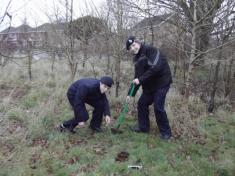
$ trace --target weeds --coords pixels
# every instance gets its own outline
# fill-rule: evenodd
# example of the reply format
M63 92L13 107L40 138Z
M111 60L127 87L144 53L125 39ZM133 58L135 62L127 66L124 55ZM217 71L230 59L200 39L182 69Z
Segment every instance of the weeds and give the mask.
M179 176L184 175L199 176L233 176L235 172L235 155L234 151L235 145L235 114L230 111L219 109L214 115L206 115L205 105L196 98L192 98L188 108L174 89L172 89L166 102L166 106L175 139L168 141L164 141L160 140L155 120L151 115L151 129L149 135L143 134L137 134L129 131L129 126L136 124L136 117L132 113L128 113L124 123L120 128L124 132L121 134L113 135L108 127L103 125L104 133L99 134L93 133L88 127L89 121L85 128L80 129L76 129L77 133L73 135L56 131L55 127L64 120L71 118L73 114L66 97L68 81L65 75L67 71L59 64L54 67L61 71L54 74L50 73L46 63L39 63L43 71L36 70L38 76L33 78L38 80L32 83L21 82L22 86L16 89L7 82L7 88L1 84L1 89L0 116L1 123L0 134L0 175L23 176L33 175L37 176L46 175L65 176L63 175L76 176L108 176L115 175L138 176L152 175L167 176ZM127 92L127 87L122 87L121 95L117 98L113 98L114 92L112 90L109 96L113 116L118 116ZM120 161L116 160L117 156L122 152L128 153L128 157L124 160ZM144 168L137 170L128 168L128 165L140 165ZM17 74L9 74L9 80L15 81ZM135 112L135 106L129 105L130 112ZM20 97L17 93L8 95L13 90L19 90ZM21 70L19 76L21 81L24 74Z

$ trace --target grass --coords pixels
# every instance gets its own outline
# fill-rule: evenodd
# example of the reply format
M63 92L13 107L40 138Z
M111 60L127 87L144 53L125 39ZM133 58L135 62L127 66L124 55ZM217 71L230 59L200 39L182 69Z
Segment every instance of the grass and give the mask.
M62 73L50 74L45 63L42 63L37 63L41 66L42 72L36 69L33 73L38 75L37 81L30 84L25 82L21 86L22 89L27 89L27 93L15 99L8 93L4 94L8 99L7 104L4 100L0 102L1 135L0 150L0 176L27 176L31 175L40 176L44 175L63 176L112 176L116 175L125 176L180 176L184 175L191 176L235 176L235 113L225 111L221 109L213 115L208 116L204 112L203 104L197 100L197 104L190 109L191 112L199 115L193 117L193 123L187 123L187 125L194 125L201 136L192 136L198 140L192 140L183 136L169 141L164 141L159 139L159 135L154 120L152 119L150 134L137 134L129 131L129 126L136 125L136 118L129 114L123 125L121 126L122 134L112 134L109 127L103 125L104 133L94 133L87 127L81 129L77 129L77 133L73 135L66 133L60 133L55 130L55 126L73 116L65 95L68 83L64 72L68 73L65 68L63 70L63 64L59 63L55 66ZM167 109L171 124L179 120L184 114L180 111L181 103L180 98L171 93L167 101ZM119 98L114 98L114 90L110 95L113 116L117 116L120 109L116 104L121 104L125 93L121 94ZM14 84L14 78L10 76L7 80L5 76L3 76L1 83L20 86L18 82ZM129 157L121 162L116 160L119 153L124 151L129 153ZM130 169L127 165L142 165L143 169ZM179 126L172 124L174 132L181 129L183 125ZM26 77L21 70L19 77ZM1 92L7 88L2 86ZM3 75L7 75L5 68ZM82 78L82 73L78 73ZM191 130L190 126L187 130ZM12 73L12 76L17 76Z
M111 134L109 128L104 128L104 133L94 134L87 128L79 129L77 135L72 135L65 133L59 133L51 129L51 131L45 139L46 143L38 139L31 143L17 142L17 146L13 152L14 159L5 162L1 165L4 169L0 171L0 175L51 175L68 175L72 174L93 175L180 175L205 175L210 176L218 175L220 176L225 175L232 176L234 173L235 152L234 154L234 138L235 132L229 122L222 124L215 119L208 118L202 121L205 125L208 136L204 145L186 142L182 139L175 140L167 142L160 140L156 134L134 134L128 131L128 127L126 123L122 128L125 132L122 134L115 135ZM121 162L114 161L120 151L125 151L129 153L129 157L127 161ZM128 169L128 165L135 165L135 164L144 166L142 170L136 170ZM133 120L128 120L128 126L136 122ZM230 127L230 130L226 130L226 127Z

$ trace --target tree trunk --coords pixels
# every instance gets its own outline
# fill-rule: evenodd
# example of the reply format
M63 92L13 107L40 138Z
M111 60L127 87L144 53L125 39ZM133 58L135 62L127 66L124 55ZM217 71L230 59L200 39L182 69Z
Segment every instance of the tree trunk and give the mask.
M115 96L118 97L119 96L119 92L120 80L121 72L120 71L120 67L121 59L119 55L118 58L116 60L116 65L115 63L116 67L116 83Z
M32 81L32 55L31 51L32 47L31 48L32 44L31 41L28 41L28 72L29 80Z
M193 74L194 65L193 62L195 60L196 56L196 38L197 18L196 1L193 1L194 5L193 23L192 26L192 38L191 51L189 61L188 72L186 80L185 93L185 98L188 99L191 93L190 92L192 88Z
M105 45L107 49L107 63L106 70L106 74L109 75L110 71L110 49L108 37L105 37Z
M231 80L233 80L232 75L232 71L234 59L231 59L228 66L228 73L224 75L226 75L225 82L225 90L224 97L226 97L230 94L231 90L232 84Z
M68 36L65 41L66 56L67 58L70 71L70 81L73 81L75 77L77 70L77 63L74 57L74 42L75 40L73 34L71 33L71 29L73 29L73 0L71 0L70 8L69 5L68 0L66 0L66 27L65 32L66 36ZM70 12L70 17L69 14L69 10Z
M219 76L220 60L219 60L216 65L215 74L214 78L213 83L212 89L209 102L208 111L210 113L212 113L214 109L214 100L217 88L217 84ZM220 51L219 58L221 58L221 55L222 51Z
M56 58L55 55L55 51L52 51L52 62L51 69L52 73L54 70L55 58Z
M85 41L83 43L83 48L82 46L83 50L83 61L82 66L84 69L87 59L88 61L88 52L87 54L88 46L88 40L86 36L85 35L86 30L85 32L84 30L84 36L83 36Z
M4 57L0 55L1 59L1 66L4 67Z
M77 63L74 63L70 65L70 72L71 70L70 80L73 81L76 75L77 67Z
M116 15L117 21L117 37L118 35L117 41L118 39L117 44L116 54L117 56L115 65L116 75L116 87L115 96L118 97L119 95L120 80L121 76L121 68L120 70L121 64L121 60L123 55L122 53L123 39L122 41L123 31L123 5L121 1L119 0L117 0L117 11Z

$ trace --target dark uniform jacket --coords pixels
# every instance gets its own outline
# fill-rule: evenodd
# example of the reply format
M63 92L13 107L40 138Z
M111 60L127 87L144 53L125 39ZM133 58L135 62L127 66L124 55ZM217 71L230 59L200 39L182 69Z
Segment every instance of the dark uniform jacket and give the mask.
M84 107L84 103L91 104L90 102L93 102L103 100L104 106L104 115L110 115L110 112L109 103L105 94L106 93L102 94L100 91L100 80L95 79L91 78L87 78L89 79L81 79L75 82L70 86L68 90L68 94L71 96L75 96L74 107L74 108L79 109L79 107ZM89 114L85 115L88 116L88 115Z
M154 93L158 88L163 88L161 87L169 86L172 82L172 78L170 68L167 61L165 57L160 51L160 50L154 47L149 45L141 44L141 45L140 49L138 53L133 59L133 61L135 65L135 75L133 79L138 78L140 82L140 85L136 86L132 96L136 96L135 95L137 91L141 84L142 85L143 93L148 94ZM130 88L129 91L128 95L130 95Z

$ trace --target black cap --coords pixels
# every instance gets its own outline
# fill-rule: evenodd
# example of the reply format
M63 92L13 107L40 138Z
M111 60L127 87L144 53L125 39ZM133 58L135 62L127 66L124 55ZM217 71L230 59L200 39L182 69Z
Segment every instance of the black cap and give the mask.
M101 76L100 82L110 87L111 87L113 83L114 83L112 78L108 76L103 76L102 78Z
M134 43L134 42L136 38L135 36L130 36L127 38L126 45L126 49L129 50L132 43Z

